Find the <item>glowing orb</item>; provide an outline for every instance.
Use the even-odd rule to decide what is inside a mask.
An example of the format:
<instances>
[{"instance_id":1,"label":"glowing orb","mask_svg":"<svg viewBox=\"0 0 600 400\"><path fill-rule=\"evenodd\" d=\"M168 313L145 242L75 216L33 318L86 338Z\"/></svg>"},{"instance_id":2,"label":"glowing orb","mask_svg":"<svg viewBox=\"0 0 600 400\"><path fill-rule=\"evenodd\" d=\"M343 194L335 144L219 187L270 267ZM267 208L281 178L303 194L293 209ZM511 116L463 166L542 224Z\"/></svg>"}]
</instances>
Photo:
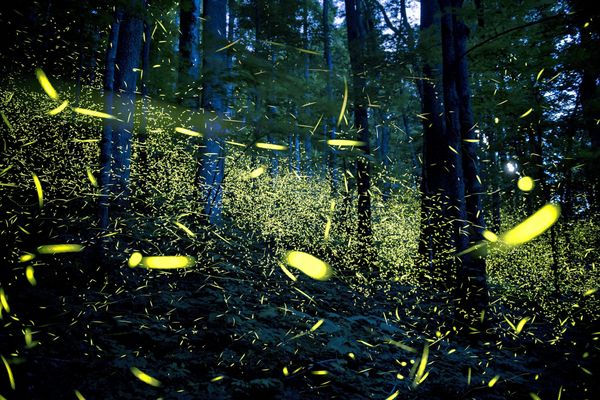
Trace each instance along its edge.
<instances>
[{"instance_id":1,"label":"glowing orb","mask_svg":"<svg viewBox=\"0 0 600 400\"><path fill-rule=\"evenodd\" d=\"M517 184L519 189L526 192L531 191L534 187L535 185L533 179L527 176L524 176L519 179Z\"/></svg>"}]
</instances>

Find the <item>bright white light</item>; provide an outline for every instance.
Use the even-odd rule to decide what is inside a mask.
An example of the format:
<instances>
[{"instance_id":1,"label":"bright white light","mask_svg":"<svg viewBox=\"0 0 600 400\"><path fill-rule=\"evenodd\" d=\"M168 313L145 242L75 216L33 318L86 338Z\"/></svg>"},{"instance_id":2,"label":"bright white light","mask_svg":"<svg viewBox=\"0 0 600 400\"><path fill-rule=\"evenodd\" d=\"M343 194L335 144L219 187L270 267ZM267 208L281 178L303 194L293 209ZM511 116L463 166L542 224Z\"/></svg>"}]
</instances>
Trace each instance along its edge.
<instances>
[{"instance_id":1,"label":"bright white light","mask_svg":"<svg viewBox=\"0 0 600 400\"><path fill-rule=\"evenodd\" d=\"M517 169L517 166L515 162L511 161L509 161L506 165L505 167L508 173L515 173Z\"/></svg>"}]
</instances>

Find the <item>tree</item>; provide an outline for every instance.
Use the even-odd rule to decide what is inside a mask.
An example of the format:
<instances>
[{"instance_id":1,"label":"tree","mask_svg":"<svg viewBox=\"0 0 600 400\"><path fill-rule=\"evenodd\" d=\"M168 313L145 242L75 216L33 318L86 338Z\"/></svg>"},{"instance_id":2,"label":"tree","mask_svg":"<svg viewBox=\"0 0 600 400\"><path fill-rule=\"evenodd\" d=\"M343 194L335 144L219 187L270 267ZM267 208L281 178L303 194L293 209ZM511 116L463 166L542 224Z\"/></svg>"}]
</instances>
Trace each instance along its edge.
<instances>
[{"instance_id":1,"label":"tree","mask_svg":"<svg viewBox=\"0 0 600 400\"><path fill-rule=\"evenodd\" d=\"M478 173L477 138L472 110L467 61L465 56L468 31L459 14L463 2L459 0L439 0L439 6L442 12L440 23L443 70L442 76L444 121L438 119L440 107L433 84L436 80L427 61L424 66L424 80L422 90L423 112L427 119L424 123L424 161L422 187L423 196L421 238L421 250L428 258L430 266L439 279L454 281L450 286L456 288L456 296L459 301L457 310L466 323L475 322L487 305L487 288L484 258L467 250L481 239L484 226L481 204L482 184ZM435 3L423 1L422 6L422 30L434 26ZM447 270L454 264L456 268L456 278L452 277Z\"/></svg>"},{"instance_id":2,"label":"tree","mask_svg":"<svg viewBox=\"0 0 600 400\"><path fill-rule=\"evenodd\" d=\"M113 124L111 119L106 119L104 123L101 142L100 165L100 182L101 194L99 200L99 224L101 229L107 229L109 222L109 212L111 185L112 153L112 130ZM104 108L107 113L112 113L113 103L115 61L118 45L119 32L123 13L118 8L115 12L114 19L110 30L105 58L105 70L103 82L104 90Z\"/></svg>"},{"instance_id":3,"label":"tree","mask_svg":"<svg viewBox=\"0 0 600 400\"><path fill-rule=\"evenodd\" d=\"M462 178L457 163L457 194L459 212L457 221L458 225L457 251L462 252L484 238L482 234L485 227L481 199L483 191L482 181L479 175L479 163L477 151L478 138L473 116L467 59L465 55L467 49L468 29L458 14L463 4L463 0L439 0L442 11L442 40L444 64L444 98L448 135L453 137L458 136L459 141L451 141L461 148ZM457 267L457 285L459 302L459 311L465 313L466 321L470 323L477 320L487 307L488 296L485 258L471 251L460 257ZM464 203L460 205L461 199L461 180L464 181ZM450 85L455 85L456 101L454 98L455 94ZM460 130L455 132L457 121Z\"/></svg>"},{"instance_id":4,"label":"tree","mask_svg":"<svg viewBox=\"0 0 600 400\"><path fill-rule=\"evenodd\" d=\"M357 229L359 244L358 262L370 272L372 257L372 235L370 181L371 166L368 157L370 153L370 139L367 108L369 103L366 93L366 62L368 29L366 17L366 9L363 0L345 0L347 35L352 77L352 93L354 120L354 127L357 133L357 140L362 143L359 147L364 156L359 156L356 162L358 199L357 209L358 219L358 229Z\"/></svg>"},{"instance_id":5,"label":"tree","mask_svg":"<svg viewBox=\"0 0 600 400\"><path fill-rule=\"evenodd\" d=\"M322 20L324 60L327 71L326 82L326 95L329 102L333 102L333 64L331 40L331 31L330 18L331 0L323 0L322 13ZM325 163L329 172L332 188L335 190L338 184L339 178L336 166L336 160L335 153L327 146L325 149ZM335 117L332 113L329 118L325 118L324 126L325 140L335 139L336 133Z\"/></svg>"},{"instance_id":6,"label":"tree","mask_svg":"<svg viewBox=\"0 0 600 400\"><path fill-rule=\"evenodd\" d=\"M226 109L226 92L225 75L227 63L227 52L220 50L226 45L226 2L219 0L204 0L203 15L204 21L202 41L203 47L202 82L202 88L201 107L203 112L212 114L205 119L205 123L203 141L200 148L201 158L197 184L202 188L201 192L203 209L203 216L212 224L217 225L221 224L221 218L222 209L221 204L225 157L223 143L223 119Z\"/></svg>"},{"instance_id":7,"label":"tree","mask_svg":"<svg viewBox=\"0 0 600 400\"><path fill-rule=\"evenodd\" d=\"M124 9L122 15L117 10L109 39L109 47L106 54L106 65L104 85L106 93L105 106L108 113L115 116L115 120L107 119L103 134L100 160L102 169L101 174L100 222L101 229L106 229L109 222L109 205L113 206L114 211L118 215L123 213L129 205L130 189L129 183L133 126L133 117L135 113L135 96L142 43L143 22L141 16L144 6L143 0L132 0Z\"/></svg>"}]
</instances>

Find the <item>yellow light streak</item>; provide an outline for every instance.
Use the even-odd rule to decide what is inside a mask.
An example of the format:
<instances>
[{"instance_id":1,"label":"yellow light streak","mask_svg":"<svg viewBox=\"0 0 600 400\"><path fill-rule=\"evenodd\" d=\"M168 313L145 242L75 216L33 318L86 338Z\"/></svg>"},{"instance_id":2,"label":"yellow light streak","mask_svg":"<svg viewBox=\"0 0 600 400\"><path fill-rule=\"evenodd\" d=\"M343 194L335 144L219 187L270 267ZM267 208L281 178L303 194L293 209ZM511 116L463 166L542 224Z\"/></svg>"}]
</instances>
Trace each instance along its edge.
<instances>
[{"instance_id":1,"label":"yellow light streak","mask_svg":"<svg viewBox=\"0 0 600 400\"><path fill-rule=\"evenodd\" d=\"M50 245L42 245L37 247L37 252L40 254L52 254L67 253L78 252L82 251L84 246L79 244L52 244Z\"/></svg>"},{"instance_id":2,"label":"yellow light streak","mask_svg":"<svg viewBox=\"0 0 600 400\"><path fill-rule=\"evenodd\" d=\"M11 368L8 362L4 357L5 356L0 355L0 357L2 360L7 371L8 376L11 388L12 388L14 391L16 387L13 373Z\"/></svg>"},{"instance_id":3,"label":"yellow light streak","mask_svg":"<svg viewBox=\"0 0 600 400\"><path fill-rule=\"evenodd\" d=\"M425 344L418 368L415 375L415 379L414 381L415 385L417 385L421 383L426 377L425 373L425 369L427 365L429 350L429 348L427 344Z\"/></svg>"},{"instance_id":4,"label":"yellow light streak","mask_svg":"<svg viewBox=\"0 0 600 400\"><path fill-rule=\"evenodd\" d=\"M344 96L342 105L339 117L338 116L337 126L339 127L340 124L344 115L346 109L348 97L348 90L347 81L345 77L344 78Z\"/></svg>"},{"instance_id":5,"label":"yellow light streak","mask_svg":"<svg viewBox=\"0 0 600 400\"><path fill-rule=\"evenodd\" d=\"M34 268L31 266L27 266L26 269L25 274L28 281L32 286L36 286L37 284L37 282L34 275Z\"/></svg>"},{"instance_id":6,"label":"yellow light streak","mask_svg":"<svg viewBox=\"0 0 600 400\"><path fill-rule=\"evenodd\" d=\"M533 109L534 108L530 108L530 109L521 115L520 114L519 118L523 118L527 116L532 113Z\"/></svg>"},{"instance_id":7,"label":"yellow light streak","mask_svg":"<svg viewBox=\"0 0 600 400\"><path fill-rule=\"evenodd\" d=\"M230 43L223 47L215 51L215 52L219 52L227 49L233 46L241 40L242 39L239 39L235 41Z\"/></svg>"},{"instance_id":8,"label":"yellow light streak","mask_svg":"<svg viewBox=\"0 0 600 400\"><path fill-rule=\"evenodd\" d=\"M282 263L278 262L279 267L280 267L285 274L293 281L297 281L297 279Z\"/></svg>"},{"instance_id":9,"label":"yellow light streak","mask_svg":"<svg viewBox=\"0 0 600 400\"><path fill-rule=\"evenodd\" d=\"M151 386L157 387L161 386L161 382L155 378L143 372L137 368L135 367L131 367L130 369L133 375L141 381Z\"/></svg>"},{"instance_id":10,"label":"yellow light streak","mask_svg":"<svg viewBox=\"0 0 600 400\"><path fill-rule=\"evenodd\" d=\"M196 137L200 137L204 136L200 133L193 130L181 127L176 127L175 130L176 132L184 134L189 136Z\"/></svg>"},{"instance_id":11,"label":"yellow light streak","mask_svg":"<svg viewBox=\"0 0 600 400\"><path fill-rule=\"evenodd\" d=\"M40 180L39 180L38 176L34 173L32 175L37 194L39 207L41 209L43 206L44 199L43 198L43 191Z\"/></svg>"},{"instance_id":12,"label":"yellow light streak","mask_svg":"<svg viewBox=\"0 0 600 400\"><path fill-rule=\"evenodd\" d=\"M86 169L87 176L90 182L93 187L98 187L98 183L89 166Z\"/></svg>"},{"instance_id":13,"label":"yellow light streak","mask_svg":"<svg viewBox=\"0 0 600 400\"><path fill-rule=\"evenodd\" d=\"M324 234L324 238L326 241L329 240L331 227L332 223L331 217L327 216L327 221L325 227Z\"/></svg>"},{"instance_id":14,"label":"yellow light streak","mask_svg":"<svg viewBox=\"0 0 600 400\"><path fill-rule=\"evenodd\" d=\"M185 232L191 238L195 238L196 236L196 234L187 227L181 223L176 221L175 224L177 226Z\"/></svg>"},{"instance_id":15,"label":"yellow light streak","mask_svg":"<svg viewBox=\"0 0 600 400\"><path fill-rule=\"evenodd\" d=\"M195 259L190 256L150 256L148 257L143 257L142 261L140 265L145 268L152 269L172 269L189 268L195 264Z\"/></svg>"},{"instance_id":16,"label":"yellow light streak","mask_svg":"<svg viewBox=\"0 0 600 400\"><path fill-rule=\"evenodd\" d=\"M531 216L515 227L503 235L502 240L507 244L512 246L522 244L527 242L542 234L554 224L560 215L560 206L556 204L547 204Z\"/></svg>"},{"instance_id":17,"label":"yellow light streak","mask_svg":"<svg viewBox=\"0 0 600 400\"><path fill-rule=\"evenodd\" d=\"M497 242L498 240L498 236L494 233L488 230L485 230L482 235L487 240L491 242Z\"/></svg>"},{"instance_id":18,"label":"yellow light streak","mask_svg":"<svg viewBox=\"0 0 600 400\"><path fill-rule=\"evenodd\" d=\"M310 332L314 332L315 331L323 324L324 320L325 319L321 319L315 323L310 329Z\"/></svg>"},{"instance_id":19,"label":"yellow light streak","mask_svg":"<svg viewBox=\"0 0 600 400\"><path fill-rule=\"evenodd\" d=\"M327 140L327 144L331 146L337 146L356 147L361 147L366 145L366 142L354 140L340 139L329 139L331 140Z\"/></svg>"},{"instance_id":20,"label":"yellow light streak","mask_svg":"<svg viewBox=\"0 0 600 400\"><path fill-rule=\"evenodd\" d=\"M274 144L268 143L264 143L258 142L260 143L255 143L255 147L262 149L269 150L273 150L282 151L287 150L288 146Z\"/></svg>"},{"instance_id":21,"label":"yellow light streak","mask_svg":"<svg viewBox=\"0 0 600 400\"><path fill-rule=\"evenodd\" d=\"M323 281L327 280L331 277L332 273L331 267L326 263L310 254L299 251L289 251L286 255L286 263L291 266L299 270L310 277L314 279Z\"/></svg>"},{"instance_id":22,"label":"yellow light streak","mask_svg":"<svg viewBox=\"0 0 600 400\"><path fill-rule=\"evenodd\" d=\"M119 119L112 115L106 113L88 109L84 108L75 107L73 110L75 112L83 115L100 118L105 119L112 119L120 121Z\"/></svg>"},{"instance_id":23,"label":"yellow light streak","mask_svg":"<svg viewBox=\"0 0 600 400\"><path fill-rule=\"evenodd\" d=\"M128 261L128 265L130 268L134 268L140 264L143 258L142 254L139 252L133 252Z\"/></svg>"},{"instance_id":24,"label":"yellow light streak","mask_svg":"<svg viewBox=\"0 0 600 400\"><path fill-rule=\"evenodd\" d=\"M5 294L4 289L0 287L0 304L4 310L6 310L7 313L10 313L10 309L7 298Z\"/></svg>"},{"instance_id":25,"label":"yellow light streak","mask_svg":"<svg viewBox=\"0 0 600 400\"><path fill-rule=\"evenodd\" d=\"M496 384L500 377L500 375L495 375L488 383L488 387L492 387Z\"/></svg>"},{"instance_id":26,"label":"yellow light streak","mask_svg":"<svg viewBox=\"0 0 600 400\"><path fill-rule=\"evenodd\" d=\"M251 172L250 171L249 178L253 179L257 178L263 174L266 170L264 166L260 166Z\"/></svg>"},{"instance_id":27,"label":"yellow light streak","mask_svg":"<svg viewBox=\"0 0 600 400\"><path fill-rule=\"evenodd\" d=\"M57 92L52 85L46 75L42 69L38 68L35 72L37 78L41 86L47 95L54 100L59 100L59 96Z\"/></svg>"},{"instance_id":28,"label":"yellow light streak","mask_svg":"<svg viewBox=\"0 0 600 400\"><path fill-rule=\"evenodd\" d=\"M57 107L49 111L48 112L49 115L54 116L60 113L66 109L69 104L68 100L65 100Z\"/></svg>"}]
</instances>

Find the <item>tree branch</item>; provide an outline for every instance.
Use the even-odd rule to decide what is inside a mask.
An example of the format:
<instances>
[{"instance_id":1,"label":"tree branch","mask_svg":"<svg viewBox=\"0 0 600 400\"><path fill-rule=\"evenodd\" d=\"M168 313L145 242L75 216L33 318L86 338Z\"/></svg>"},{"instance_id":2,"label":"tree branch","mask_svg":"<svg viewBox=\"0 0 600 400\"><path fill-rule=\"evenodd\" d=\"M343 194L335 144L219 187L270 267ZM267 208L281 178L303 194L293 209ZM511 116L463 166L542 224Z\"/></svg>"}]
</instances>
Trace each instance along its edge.
<instances>
[{"instance_id":1,"label":"tree branch","mask_svg":"<svg viewBox=\"0 0 600 400\"><path fill-rule=\"evenodd\" d=\"M509 29L501 32L486 39L479 43L478 43L467 50L460 56L461 58L480 47L481 47L494 40L500 37L510 33L516 31L535 25L540 24L552 20L560 18L564 18L566 16L563 14L559 14L550 16L515 27Z\"/></svg>"},{"instance_id":2,"label":"tree branch","mask_svg":"<svg viewBox=\"0 0 600 400\"><path fill-rule=\"evenodd\" d=\"M393 25L386 12L384 7L380 4L378 0L371 0L377 7L383 15L386 24L392 31L398 35L399 35L403 33Z\"/></svg>"}]
</instances>

